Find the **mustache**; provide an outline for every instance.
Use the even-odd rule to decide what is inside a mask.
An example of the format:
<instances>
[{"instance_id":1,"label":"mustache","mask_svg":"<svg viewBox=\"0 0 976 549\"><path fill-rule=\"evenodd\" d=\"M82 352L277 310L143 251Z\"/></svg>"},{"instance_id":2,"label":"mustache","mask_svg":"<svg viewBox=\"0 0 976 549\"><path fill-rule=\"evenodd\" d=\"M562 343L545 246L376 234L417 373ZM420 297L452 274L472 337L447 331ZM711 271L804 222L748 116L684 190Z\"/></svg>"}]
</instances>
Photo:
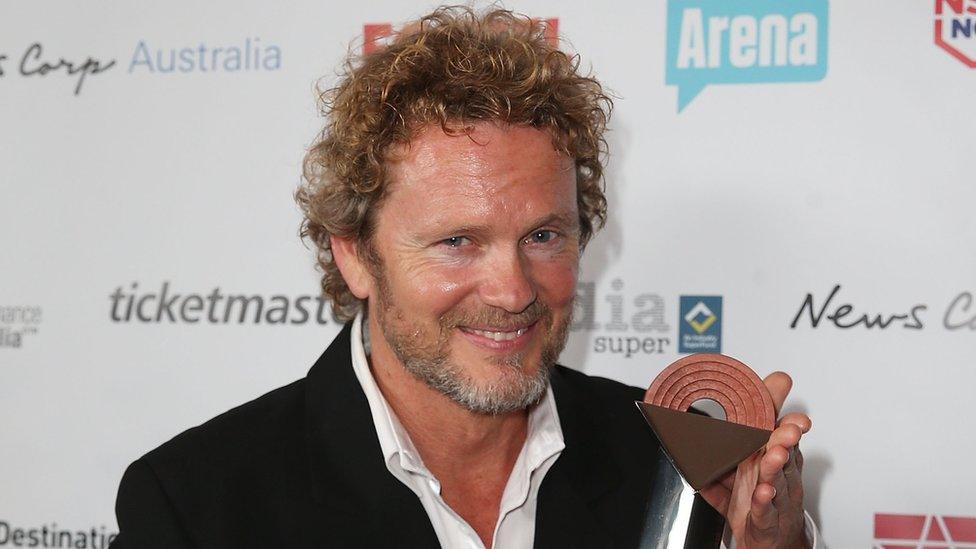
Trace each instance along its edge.
<instances>
[{"instance_id":1,"label":"mustache","mask_svg":"<svg viewBox=\"0 0 976 549\"><path fill-rule=\"evenodd\" d=\"M470 327L489 327L503 331L515 330L535 323L542 319L552 318L552 309L540 301L535 301L524 310L518 313L512 313L496 307L486 307L475 310L451 310L442 317L441 324L443 328L453 328L461 326Z\"/></svg>"}]
</instances>

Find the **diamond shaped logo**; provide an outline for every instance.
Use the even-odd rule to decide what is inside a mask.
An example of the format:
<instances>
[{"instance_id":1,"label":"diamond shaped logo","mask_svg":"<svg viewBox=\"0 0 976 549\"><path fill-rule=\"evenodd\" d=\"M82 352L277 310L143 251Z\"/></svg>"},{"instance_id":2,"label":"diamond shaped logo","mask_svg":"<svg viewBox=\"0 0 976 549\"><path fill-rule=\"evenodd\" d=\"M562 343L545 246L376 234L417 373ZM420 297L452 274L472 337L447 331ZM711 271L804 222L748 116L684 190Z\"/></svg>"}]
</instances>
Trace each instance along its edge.
<instances>
[{"instance_id":1,"label":"diamond shaped logo","mask_svg":"<svg viewBox=\"0 0 976 549\"><path fill-rule=\"evenodd\" d=\"M706 352L721 353L722 296L680 296L680 317L682 321L679 325L679 353L693 353Z\"/></svg>"},{"instance_id":2,"label":"diamond shaped logo","mask_svg":"<svg viewBox=\"0 0 976 549\"><path fill-rule=\"evenodd\" d=\"M684 317L685 321L699 334L703 334L717 319L711 310L700 300Z\"/></svg>"}]
</instances>

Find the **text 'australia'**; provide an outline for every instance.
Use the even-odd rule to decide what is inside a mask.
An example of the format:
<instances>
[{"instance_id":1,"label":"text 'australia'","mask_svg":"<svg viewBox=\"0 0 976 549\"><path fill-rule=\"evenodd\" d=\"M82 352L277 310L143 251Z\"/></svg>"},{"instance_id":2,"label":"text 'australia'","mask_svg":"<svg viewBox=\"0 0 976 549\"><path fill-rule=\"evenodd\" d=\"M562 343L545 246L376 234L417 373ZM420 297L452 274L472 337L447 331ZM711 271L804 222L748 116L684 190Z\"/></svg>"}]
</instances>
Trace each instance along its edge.
<instances>
[{"instance_id":1,"label":"text 'australia'","mask_svg":"<svg viewBox=\"0 0 976 549\"><path fill-rule=\"evenodd\" d=\"M168 73L266 71L274 71L280 69L282 64L282 52L279 46L272 44L262 44L261 38L247 38L236 44L212 46L202 42L194 46L174 47L158 47L145 41L139 41L134 50L128 68L128 72Z\"/></svg>"}]
</instances>

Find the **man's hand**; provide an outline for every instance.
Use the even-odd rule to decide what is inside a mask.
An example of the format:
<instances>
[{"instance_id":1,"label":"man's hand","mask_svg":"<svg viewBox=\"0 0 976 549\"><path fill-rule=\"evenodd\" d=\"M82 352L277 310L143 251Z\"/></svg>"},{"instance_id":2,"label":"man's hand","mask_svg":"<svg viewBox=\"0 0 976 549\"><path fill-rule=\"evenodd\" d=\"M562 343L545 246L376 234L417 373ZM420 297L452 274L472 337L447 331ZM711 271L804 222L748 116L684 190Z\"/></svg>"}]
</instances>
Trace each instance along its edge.
<instances>
[{"instance_id":1,"label":"man's hand","mask_svg":"<svg viewBox=\"0 0 976 549\"><path fill-rule=\"evenodd\" d=\"M738 549L775 548L808 548L804 531L803 492L801 477L803 459L798 446L801 436L811 428L811 419L804 414L794 413L781 418L765 447L739 465L736 470L717 482L701 491L701 496L725 516L733 535ZM764 382L769 391L778 414L792 386L792 379L784 372L774 372L765 378Z\"/></svg>"}]
</instances>

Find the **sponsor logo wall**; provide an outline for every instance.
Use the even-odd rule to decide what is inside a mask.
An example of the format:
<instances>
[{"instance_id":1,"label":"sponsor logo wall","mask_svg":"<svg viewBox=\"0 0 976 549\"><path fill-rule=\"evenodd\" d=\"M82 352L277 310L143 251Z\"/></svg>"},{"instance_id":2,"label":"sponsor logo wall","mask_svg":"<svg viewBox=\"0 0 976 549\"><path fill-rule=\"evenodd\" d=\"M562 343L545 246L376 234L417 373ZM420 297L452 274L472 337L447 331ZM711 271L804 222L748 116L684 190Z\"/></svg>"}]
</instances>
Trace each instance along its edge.
<instances>
[{"instance_id":1,"label":"sponsor logo wall","mask_svg":"<svg viewBox=\"0 0 976 549\"><path fill-rule=\"evenodd\" d=\"M645 387L665 365L690 352L722 352L741 359L762 374L784 368L796 381L788 408L810 413L815 428L804 440L808 505L830 547L976 547L971 401L976 381L976 231L970 150L976 129L969 121L976 89L976 2L966 0L891 3L749 0L661 0L617 3L610 11L588 3L535 0L509 6L545 21L552 39L594 72L616 95L607 183L611 219L585 252L570 340L561 362L586 372ZM303 375L341 327L319 294L312 253L298 241L299 214L292 199L305 149L319 131L314 85L329 87L346 52L381 47L392 30L434 6L392 1L379 4L177 4L162 12L118 5L108 12L69 3L11 5L0 20L0 112L6 139L0 150L0 443L0 547L105 547L115 533L113 498L126 464L179 432Z\"/></svg>"}]
</instances>

